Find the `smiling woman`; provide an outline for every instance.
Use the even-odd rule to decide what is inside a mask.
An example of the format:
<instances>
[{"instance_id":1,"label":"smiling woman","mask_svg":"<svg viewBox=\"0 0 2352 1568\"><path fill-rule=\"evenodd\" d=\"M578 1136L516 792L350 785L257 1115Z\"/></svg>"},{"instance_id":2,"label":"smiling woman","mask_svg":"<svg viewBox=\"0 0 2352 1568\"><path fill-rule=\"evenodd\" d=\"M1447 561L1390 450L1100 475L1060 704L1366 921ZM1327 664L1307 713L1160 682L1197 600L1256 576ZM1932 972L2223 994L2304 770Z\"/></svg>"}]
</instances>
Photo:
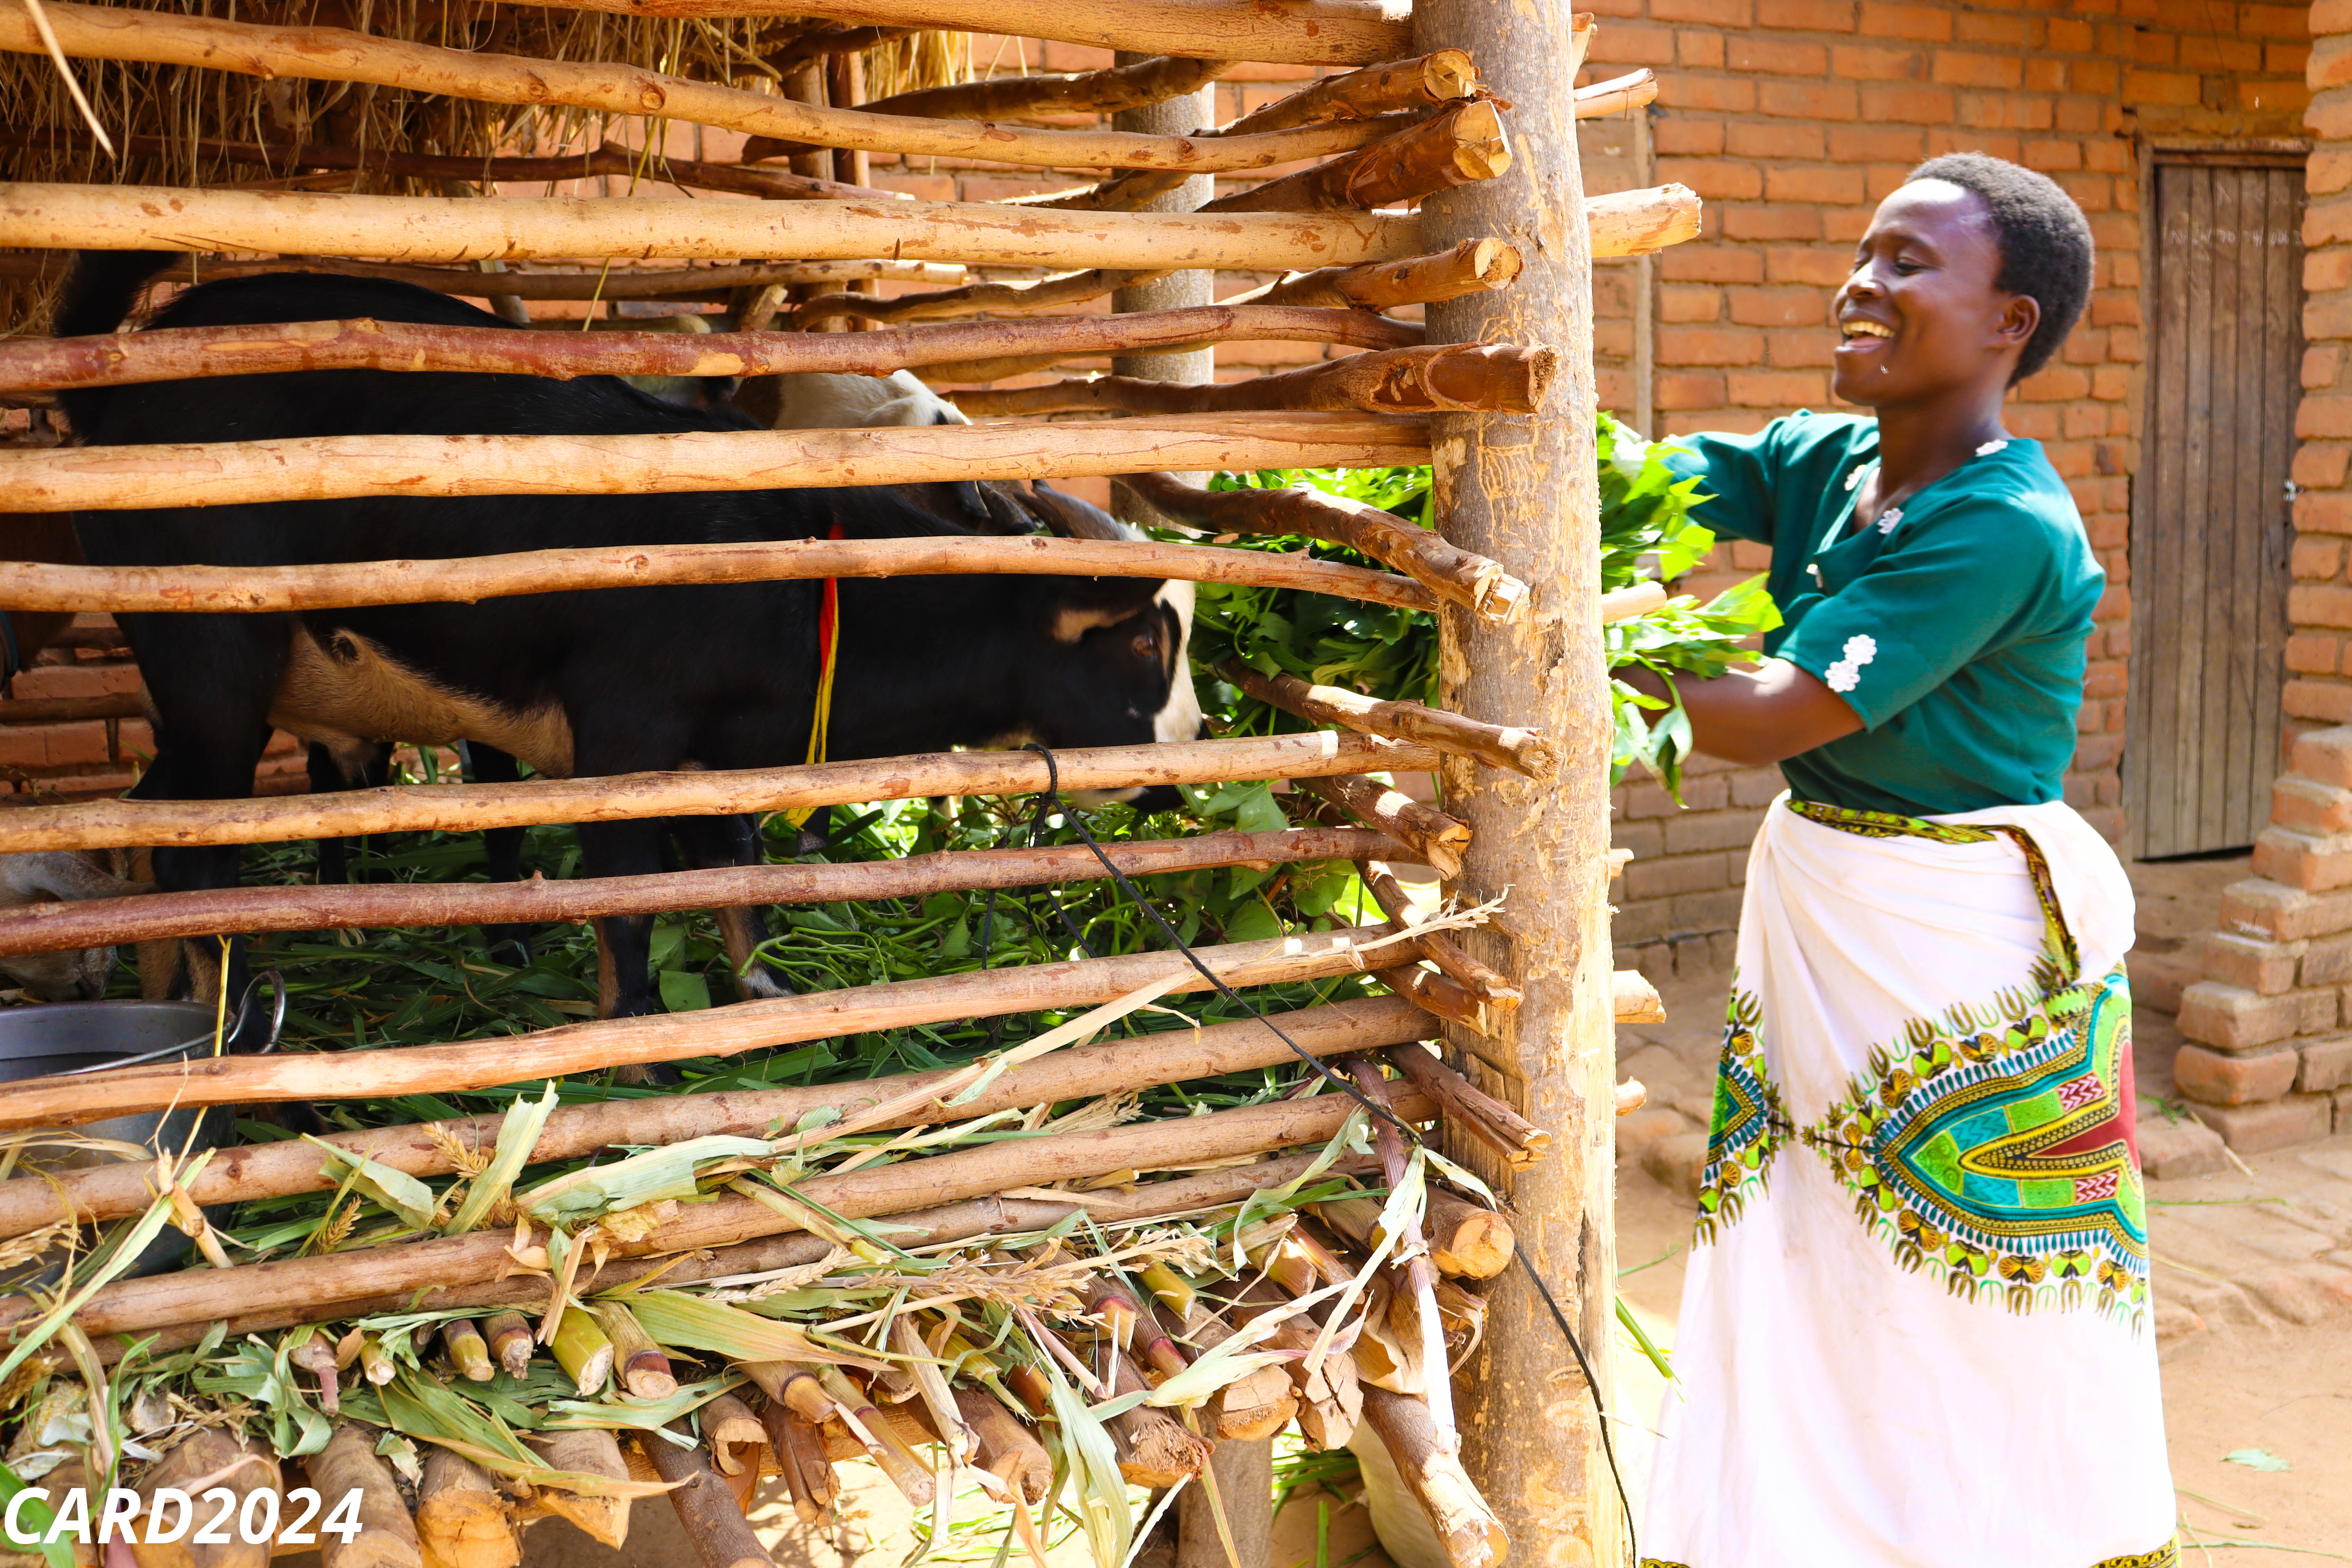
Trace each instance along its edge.
<instances>
[{"instance_id":1,"label":"smiling woman","mask_svg":"<svg viewBox=\"0 0 2352 1568\"><path fill-rule=\"evenodd\" d=\"M1747 763L1779 761L1789 785L1754 847L1675 1369L1686 1396L1670 1407L1643 1533L1654 1568L1806 1562L1934 1568L2160 1568L2177 1562L2149 1305L2123 955L2133 933L2130 888L2106 843L2063 801L2094 610L2105 586L2068 491L2038 447L2001 427L2007 389L2056 353L2085 300L2094 255L2083 215L2047 177L1966 153L1930 161L1881 205L1836 296L1835 393L1875 416L1794 414L1755 436L1691 436L1673 466L1701 479L1706 526L1773 547L1769 585L1784 618L1756 669L1679 684L1697 749Z\"/></svg>"}]
</instances>

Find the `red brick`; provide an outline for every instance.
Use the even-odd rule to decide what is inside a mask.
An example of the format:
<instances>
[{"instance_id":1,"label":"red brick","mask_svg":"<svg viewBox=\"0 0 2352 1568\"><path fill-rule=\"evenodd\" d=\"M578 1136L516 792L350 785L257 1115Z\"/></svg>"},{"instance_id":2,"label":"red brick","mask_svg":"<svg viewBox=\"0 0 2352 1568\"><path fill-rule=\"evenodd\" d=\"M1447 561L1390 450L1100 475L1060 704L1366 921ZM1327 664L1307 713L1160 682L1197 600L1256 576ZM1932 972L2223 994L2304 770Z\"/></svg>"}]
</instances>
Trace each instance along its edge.
<instances>
[{"instance_id":1,"label":"red brick","mask_svg":"<svg viewBox=\"0 0 2352 1568\"><path fill-rule=\"evenodd\" d=\"M1925 134L1919 130L1873 124L1831 127L1829 138L1830 156L1840 163L1889 163L1907 166L1924 158L1927 149Z\"/></svg>"},{"instance_id":2,"label":"red brick","mask_svg":"<svg viewBox=\"0 0 2352 1568\"><path fill-rule=\"evenodd\" d=\"M2046 44L2051 50L2059 52L2082 53L2089 52L2095 46L2094 29L2091 25L2078 20L2053 18L2047 24Z\"/></svg>"},{"instance_id":3,"label":"red brick","mask_svg":"<svg viewBox=\"0 0 2352 1568\"><path fill-rule=\"evenodd\" d=\"M2242 4L2235 6L2237 30L2252 37L2297 40L2328 32L2352 30L2331 20L2324 2L2315 5Z\"/></svg>"},{"instance_id":4,"label":"red brick","mask_svg":"<svg viewBox=\"0 0 2352 1568\"><path fill-rule=\"evenodd\" d=\"M2257 836L2251 864L2255 875L2307 891L2323 892L2352 886L2352 835L2310 833L2295 828L2273 826Z\"/></svg>"},{"instance_id":5,"label":"red brick","mask_svg":"<svg viewBox=\"0 0 2352 1568\"><path fill-rule=\"evenodd\" d=\"M1753 23L1753 14L1750 0L1649 0L1649 15L1654 19L1692 23L1727 30L1748 28Z\"/></svg>"},{"instance_id":6,"label":"red brick","mask_svg":"<svg viewBox=\"0 0 2352 1568\"><path fill-rule=\"evenodd\" d=\"M2300 366L2300 383L2305 390L2322 390L2335 386L2341 372L2344 356L2343 345L2336 343L2323 343L2307 346Z\"/></svg>"},{"instance_id":7,"label":"red brick","mask_svg":"<svg viewBox=\"0 0 2352 1568\"><path fill-rule=\"evenodd\" d=\"M2308 674L2330 674L2337 672L2340 643L2337 637L2315 634L2298 634L2289 637L2285 645L2284 660L2289 670Z\"/></svg>"},{"instance_id":8,"label":"red brick","mask_svg":"<svg viewBox=\"0 0 2352 1568\"><path fill-rule=\"evenodd\" d=\"M2352 1083L2352 1036L2305 1044L2299 1049L2301 1067L2294 1085L2296 1090L2306 1093L2332 1090Z\"/></svg>"},{"instance_id":9,"label":"red brick","mask_svg":"<svg viewBox=\"0 0 2352 1568\"><path fill-rule=\"evenodd\" d=\"M2352 627L2352 588L2332 585L2298 584L2290 590L2290 620L2298 626Z\"/></svg>"},{"instance_id":10,"label":"red brick","mask_svg":"<svg viewBox=\"0 0 2352 1568\"><path fill-rule=\"evenodd\" d=\"M2176 63L2184 68L2205 72L2259 73L2263 68L2263 47L2259 41L2209 36L2181 37L2178 42Z\"/></svg>"},{"instance_id":11,"label":"red brick","mask_svg":"<svg viewBox=\"0 0 2352 1568\"><path fill-rule=\"evenodd\" d=\"M2326 581L2336 578L2342 567L2344 546L2341 540L2324 537L2297 538L2291 550L2291 575L2304 581Z\"/></svg>"},{"instance_id":12,"label":"red brick","mask_svg":"<svg viewBox=\"0 0 2352 1568\"><path fill-rule=\"evenodd\" d=\"M1803 406L1824 406L1829 392L1827 377L1818 371L1759 370L1727 372L1727 388L1732 403L1741 405L1786 411Z\"/></svg>"},{"instance_id":13,"label":"red brick","mask_svg":"<svg viewBox=\"0 0 2352 1568\"><path fill-rule=\"evenodd\" d=\"M2305 521L2306 504L2331 499L2336 501L2337 525L2328 531L2352 532L2352 518L2344 515L2342 496L2330 497L2320 493L2344 484L2352 467L2352 447L2342 444L2305 441L2299 446L2291 467L2291 476L2303 491L2296 499L2296 527L2308 529L2316 525ZM1678 253L1671 250L1665 254L1669 261Z\"/></svg>"},{"instance_id":14,"label":"red brick","mask_svg":"<svg viewBox=\"0 0 2352 1568\"><path fill-rule=\"evenodd\" d=\"M1867 121L1918 124L1943 127L1952 125L1957 110L1953 94L1943 89L1915 87L1874 86L1864 89L1861 97L1861 116Z\"/></svg>"},{"instance_id":15,"label":"red brick","mask_svg":"<svg viewBox=\"0 0 2352 1568\"><path fill-rule=\"evenodd\" d=\"M1671 109L1730 113L1753 112L1756 102L1755 83L1744 78L1690 77L1678 74L1661 78L1659 101Z\"/></svg>"},{"instance_id":16,"label":"red brick","mask_svg":"<svg viewBox=\"0 0 2352 1568\"><path fill-rule=\"evenodd\" d=\"M1722 291L1717 288L1693 285L1665 284L1661 286L1658 295L1658 318L1662 322L1679 323L1715 322L1721 315Z\"/></svg>"},{"instance_id":17,"label":"red brick","mask_svg":"<svg viewBox=\"0 0 2352 1568\"><path fill-rule=\"evenodd\" d=\"M1742 288L1727 291L1730 321L1742 325L1766 327L1821 325L1826 318L1826 299L1820 289L1809 288Z\"/></svg>"},{"instance_id":18,"label":"red brick","mask_svg":"<svg viewBox=\"0 0 2352 1568\"><path fill-rule=\"evenodd\" d=\"M1930 79L1948 86L2015 89L2021 85L2022 68L2021 60L2013 56L1985 55L1946 49L1935 53Z\"/></svg>"},{"instance_id":19,"label":"red brick","mask_svg":"<svg viewBox=\"0 0 2352 1568\"><path fill-rule=\"evenodd\" d=\"M1818 326L1810 328L1767 328L1767 364L1777 369L1801 369L1826 370L1834 364L1835 334Z\"/></svg>"},{"instance_id":20,"label":"red brick","mask_svg":"<svg viewBox=\"0 0 2352 1568\"><path fill-rule=\"evenodd\" d=\"M1719 853L1696 855L1669 854L1666 858L1629 863L1622 878L1625 898L1648 900L1722 889L1729 885L1725 858Z\"/></svg>"},{"instance_id":21,"label":"red brick","mask_svg":"<svg viewBox=\"0 0 2352 1568\"><path fill-rule=\"evenodd\" d=\"M1772 282L1806 284L1832 289L1843 283L1853 269L1853 258L1849 252L1821 247L1773 247L1765 251L1766 275Z\"/></svg>"},{"instance_id":22,"label":"red brick","mask_svg":"<svg viewBox=\"0 0 2352 1568\"><path fill-rule=\"evenodd\" d=\"M1751 329L1724 326L1677 325L1660 328L1657 336L1657 354L1660 364L1718 367L1754 365L1762 363L1763 334Z\"/></svg>"},{"instance_id":23,"label":"red brick","mask_svg":"<svg viewBox=\"0 0 2352 1568\"><path fill-rule=\"evenodd\" d=\"M2199 977L2267 996L2280 994L2296 988L2302 958L2307 945L2302 942L2279 942L2227 932L2206 932L2198 945Z\"/></svg>"},{"instance_id":24,"label":"red brick","mask_svg":"<svg viewBox=\"0 0 2352 1568\"><path fill-rule=\"evenodd\" d=\"M1727 151L1746 158L1788 158L1818 160L1824 155L1825 140L1822 126L1791 121L1741 121L1727 127Z\"/></svg>"},{"instance_id":25,"label":"red brick","mask_svg":"<svg viewBox=\"0 0 2352 1568\"><path fill-rule=\"evenodd\" d=\"M1822 238L1824 227L1820 211L1808 207L1796 206L1773 208L1735 207L1723 209L1723 232L1727 238L1741 240L1810 240Z\"/></svg>"},{"instance_id":26,"label":"red brick","mask_svg":"<svg viewBox=\"0 0 2352 1568\"><path fill-rule=\"evenodd\" d=\"M2270 997L2216 982L2201 981L2184 988L2178 1025L2185 1038L2226 1050L2244 1050L2293 1037L2301 1031L2303 1011L2297 992Z\"/></svg>"},{"instance_id":27,"label":"red brick","mask_svg":"<svg viewBox=\"0 0 2352 1568\"><path fill-rule=\"evenodd\" d=\"M1667 280L1725 283L1753 283L1764 279L1764 258L1759 251L1724 245L1687 244L1669 248L1658 258L1661 278ZM2346 457L2352 459L2352 449L2347 449Z\"/></svg>"},{"instance_id":28,"label":"red brick","mask_svg":"<svg viewBox=\"0 0 2352 1568\"><path fill-rule=\"evenodd\" d=\"M2305 487L2294 500L2293 514L2295 527L2300 533L2352 533L2352 496L2343 491L2312 487L2343 483L2349 449L2335 444L2305 443L2300 449L2293 471L2297 484Z\"/></svg>"},{"instance_id":29,"label":"red brick","mask_svg":"<svg viewBox=\"0 0 2352 1568\"><path fill-rule=\"evenodd\" d=\"M1767 80L1759 85L1757 106L1765 114L1812 120L1850 121L1856 119L1859 101L1854 89L1841 83L1804 83Z\"/></svg>"},{"instance_id":30,"label":"red brick","mask_svg":"<svg viewBox=\"0 0 2352 1568\"><path fill-rule=\"evenodd\" d=\"M2196 108L2201 103L2200 80L2195 75L2141 69L2128 69L2124 74L2121 100L2127 106L2157 105Z\"/></svg>"},{"instance_id":31,"label":"red brick","mask_svg":"<svg viewBox=\"0 0 2352 1568\"><path fill-rule=\"evenodd\" d=\"M2299 978L2304 985L2337 985L2352 980L2352 933L2340 933L2313 938L2301 944L2304 949L2300 965Z\"/></svg>"},{"instance_id":32,"label":"red brick","mask_svg":"<svg viewBox=\"0 0 2352 1568\"><path fill-rule=\"evenodd\" d=\"M1937 41L1948 40L1952 35L1952 17L1949 11L1940 6L1886 3L1883 0L1865 0L1860 8L1859 29L1863 34Z\"/></svg>"},{"instance_id":33,"label":"red brick","mask_svg":"<svg viewBox=\"0 0 2352 1568\"><path fill-rule=\"evenodd\" d=\"M1828 69L1829 50L1818 44L1780 41L1756 34L1727 39L1727 58L1728 68L1737 71L1757 71L1787 75L1821 76Z\"/></svg>"},{"instance_id":34,"label":"red brick","mask_svg":"<svg viewBox=\"0 0 2352 1568\"><path fill-rule=\"evenodd\" d=\"M2289 756L2292 772L2302 778L2327 786L2352 788L2352 728L2336 728L2307 731L2294 738Z\"/></svg>"},{"instance_id":35,"label":"red brick","mask_svg":"<svg viewBox=\"0 0 2352 1568\"><path fill-rule=\"evenodd\" d=\"M2352 685L2308 680L2290 680L2283 689L2281 700L2283 711L2294 719L2308 720L2332 725L2352 722Z\"/></svg>"},{"instance_id":36,"label":"red brick","mask_svg":"<svg viewBox=\"0 0 2352 1568\"><path fill-rule=\"evenodd\" d=\"M1718 154L1724 151L1726 128L1722 121L1674 116L1654 120L1652 124L1653 145L1655 152L1662 156L1704 156Z\"/></svg>"},{"instance_id":37,"label":"red brick","mask_svg":"<svg viewBox=\"0 0 2352 1568\"><path fill-rule=\"evenodd\" d=\"M1723 34L1717 31L1684 29L1676 35L1680 66L1686 70L1719 71L1724 68L1725 48Z\"/></svg>"},{"instance_id":38,"label":"red brick","mask_svg":"<svg viewBox=\"0 0 2352 1568\"><path fill-rule=\"evenodd\" d=\"M1855 27L1855 7L1853 0L1758 0L1757 21L1759 27L1811 32L1850 32Z\"/></svg>"},{"instance_id":39,"label":"red brick","mask_svg":"<svg viewBox=\"0 0 2352 1568\"><path fill-rule=\"evenodd\" d=\"M2260 1153L2319 1141L2329 1136L2332 1119L2330 1097L2323 1095L2293 1095L2284 1100L2237 1108L2190 1105L2193 1113L2215 1131L2234 1150L2242 1153Z\"/></svg>"},{"instance_id":40,"label":"red brick","mask_svg":"<svg viewBox=\"0 0 2352 1568\"><path fill-rule=\"evenodd\" d=\"M1864 172L1846 166L1815 166L1773 168L1767 172L1766 195L1774 202L1810 202L1843 205L1858 204L1864 199Z\"/></svg>"},{"instance_id":41,"label":"red brick","mask_svg":"<svg viewBox=\"0 0 2352 1568\"><path fill-rule=\"evenodd\" d=\"M2242 1055L2225 1055L2191 1043L2181 1046L2174 1062L2175 1083L2183 1096L2200 1104L2229 1107L2276 1100L2294 1089L2301 1058L2292 1047Z\"/></svg>"},{"instance_id":42,"label":"red brick","mask_svg":"<svg viewBox=\"0 0 2352 1568\"><path fill-rule=\"evenodd\" d=\"M1717 372L1686 372L1660 369L1655 377L1653 395L1661 411L1673 411L1721 408L1727 402L1724 375ZM1692 428L1710 428L1706 424Z\"/></svg>"},{"instance_id":43,"label":"red brick","mask_svg":"<svg viewBox=\"0 0 2352 1568\"><path fill-rule=\"evenodd\" d=\"M1657 160L1657 178L1660 184L1675 183L1685 184L1707 201L1755 199L1763 194L1763 171L1754 163L1724 158L1695 159L1664 158Z\"/></svg>"}]
</instances>

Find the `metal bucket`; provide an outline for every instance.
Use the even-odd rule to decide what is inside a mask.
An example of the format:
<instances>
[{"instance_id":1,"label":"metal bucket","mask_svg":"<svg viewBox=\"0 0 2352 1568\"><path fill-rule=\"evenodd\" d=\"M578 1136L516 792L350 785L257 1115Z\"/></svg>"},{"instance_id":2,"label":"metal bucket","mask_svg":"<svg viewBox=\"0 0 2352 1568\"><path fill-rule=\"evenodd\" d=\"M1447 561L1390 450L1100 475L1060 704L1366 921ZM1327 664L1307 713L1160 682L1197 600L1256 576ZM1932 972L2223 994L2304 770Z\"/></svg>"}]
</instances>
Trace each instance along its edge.
<instances>
[{"instance_id":1,"label":"metal bucket","mask_svg":"<svg viewBox=\"0 0 2352 1568\"><path fill-rule=\"evenodd\" d=\"M210 1054L218 1016L215 1005L187 1002L100 1001L0 1007L0 1081L97 1072L105 1068ZM135 1113L87 1123L75 1130L81 1134L173 1154L220 1147L233 1141L235 1111L229 1107ZM76 1169L110 1163L118 1156L102 1151L35 1144L17 1161L18 1173ZM152 1242L122 1277L144 1276L181 1266L194 1244L185 1234L168 1227ZM261 978L275 981L276 1006L265 1051L275 1047L284 1011L284 984L272 973L257 977L243 1005L227 1018L226 1037L234 1038ZM16 1280L13 1285L55 1282L57 1268L36 1263L43 1270L37 1280ZM102 1082L91 1083L93 1097L104 1095Z\"/></svg>"}]
</instances>

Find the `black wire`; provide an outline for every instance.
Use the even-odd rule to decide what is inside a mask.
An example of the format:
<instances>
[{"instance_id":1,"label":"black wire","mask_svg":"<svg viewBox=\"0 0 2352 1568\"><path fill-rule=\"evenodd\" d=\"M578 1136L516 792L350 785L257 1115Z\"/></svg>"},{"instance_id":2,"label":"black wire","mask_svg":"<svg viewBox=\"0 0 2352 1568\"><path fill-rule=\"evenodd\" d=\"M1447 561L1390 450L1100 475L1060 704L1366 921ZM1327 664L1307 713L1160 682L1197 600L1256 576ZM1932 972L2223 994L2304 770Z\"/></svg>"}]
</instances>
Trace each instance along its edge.
<instances>
[{"instance_id":1,"label":"black wire","mask_svg":"<svg viewBox=\"0 0 2352 1568\"><path fill-rule=\"evenodd\" d=\"M1275 1034L1302 1062L1412 1145L1426 1146L1421 1133L1308 1052L1204 964L1160 911L1112 861L1078 816L1059 795L1057 760L1047 747L1033 742L1023 748L1041 754L1048 767L1048 782L1034 821L1042 822L1048 803L1057 806L1120 889L1151 918L1167 938L1223 998L1235 1005ZM1625 1517L1630 1562L1639 1564L1638 1536L1630 1500L1610 1436L1608 1415L1591 1363L1549 1287L1523 1249L1514 1253L1569 1347L1586 1383L1604 1454Z\"/></svg>"}]
</instances>

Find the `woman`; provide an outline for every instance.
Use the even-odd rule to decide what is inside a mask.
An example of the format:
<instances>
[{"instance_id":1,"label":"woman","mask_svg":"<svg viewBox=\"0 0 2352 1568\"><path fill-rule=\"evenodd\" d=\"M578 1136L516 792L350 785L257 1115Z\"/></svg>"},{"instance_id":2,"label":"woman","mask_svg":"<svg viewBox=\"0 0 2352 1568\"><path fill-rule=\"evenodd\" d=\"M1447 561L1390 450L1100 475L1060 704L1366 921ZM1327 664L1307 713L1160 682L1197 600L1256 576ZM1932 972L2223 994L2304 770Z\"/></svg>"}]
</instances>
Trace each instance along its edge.
<instances>
[{"instance_id":1,"label":"woman","mask_svg":"<svg viewBox=\"0 0 2352 1568\"><path fill-rule=\"evenodd\" d=\"M1836 300L1835 393L1876 417L1796 414L1754 437L1688 437L1676 467L1704 479L1706 524L1773 547L1770 587L1785 618L1757 668L1678 685L1700 749L1739 763L1779 762L1790 789L1769 812L1751 857L1701 1209L1674 1355L1676 1373L1641 1541L1650 1568L2168 1568L2178 1561L2148 1292L2123 959L2134 930L2130 888L2107 845L2062 799L2102 577L2068 492L2037 446L2002 429L2005 392L2056 353L2084 304L2093 245L2080 211L2047 177L1973 153L1930 160L1880 206Z\"/></svg>"}]
</instances>

